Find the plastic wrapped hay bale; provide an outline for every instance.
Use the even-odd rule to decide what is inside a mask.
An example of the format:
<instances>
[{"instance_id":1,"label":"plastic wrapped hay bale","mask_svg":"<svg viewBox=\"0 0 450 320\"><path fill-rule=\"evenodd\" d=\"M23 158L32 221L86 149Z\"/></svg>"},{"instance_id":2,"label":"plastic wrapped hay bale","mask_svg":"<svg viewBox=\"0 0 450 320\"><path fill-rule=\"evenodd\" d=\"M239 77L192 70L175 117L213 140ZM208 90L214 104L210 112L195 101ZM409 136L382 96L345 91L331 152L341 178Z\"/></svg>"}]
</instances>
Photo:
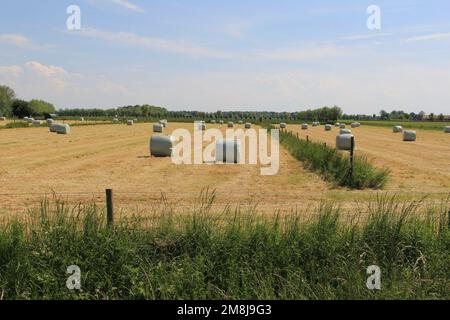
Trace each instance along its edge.
<instances>
[{"instance_id":1,"label":"plastic wrapped hay bale","mask_svg":"<svg viewBox=\"0 0 450 320\"><path fill-rule=\"evenodd\" d=\"M399 133L403 132L403 127L398 125L396 126L394 126L393 129L393 133Z\"/></svg>"},{"instance_id":2,"label":"plastic wrapped hay bale","mask_svg":"<svg viewBox=\"0 0 450 320\"><path fill-rule=\"evenodd\" d=\"M164 128L163 124L159 123L155 124L153 126L153 132L156 133L162 133L164 129Z\"/></svg>"},{"instance_id":3,"label":"plastic wrapped hay bale","mask_svg":"<svg viewBox=\"0 0 450 320\"><path fill-rule=\"evenodd\" d=\"M240 160L241 150L241 144L239 140L216 140L216 162L221 163L233 163L237 164Z\"/></svg>"},{"instance_id":4,"label":"plastic wrapped hay bale","mask_svg":"<svg viewBox=\"0 0 450 320\"><path fill-rule=\"evenodd\" d=\"M175 137L171 136L152 136L150 139L150 152L151 156L158 157L171 157L175 141Z\"/></svg>"},{"instance_id":5,"label":"plastic wrapped hay bale","mask_svg":"<svg viewBox=\"0 0 450 320\"><path fill-rule=\"evenodd\" d=\"M350 151L352 148L352 138L354 141L354 136L351 134L341 134L336 137L336 148L339 150Z\"/></svg>"},{"instance_id":6,"label":"plastic wrapped hay bale","mask_svg":"<svg viewBox=\"0 0 450 320\"><path fill-rule=\"evenodd\" d=\"M417 135L416 136L416 131L408 130L410 131L404 131L403 134L403 141L411 142L416 141Z\"/></svg>"}]
</instances>

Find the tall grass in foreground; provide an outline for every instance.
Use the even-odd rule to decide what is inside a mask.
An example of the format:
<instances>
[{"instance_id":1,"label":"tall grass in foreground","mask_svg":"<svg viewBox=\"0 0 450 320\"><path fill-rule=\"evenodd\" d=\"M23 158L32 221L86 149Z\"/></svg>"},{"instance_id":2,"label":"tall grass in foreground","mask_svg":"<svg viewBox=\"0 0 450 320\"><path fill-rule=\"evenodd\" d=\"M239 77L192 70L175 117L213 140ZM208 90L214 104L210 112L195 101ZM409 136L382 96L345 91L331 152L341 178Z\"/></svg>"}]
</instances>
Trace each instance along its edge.
<instances>
[{"instance_id":1,"label":"tall grass in foreground","mask_svg":"<svg viewBox=\"0 0 450 320\"><path fill-rule=\"evenodd\" d=\"M354 189L382 189L388 181L389 173L388 169L377 169L366 157L355 155L354 160L353 172L352 173L348 156L341 152L322 143L313 142L299 139L291 133L283 131L280 134L280 143L297 159L303 162L306 168L311 170L320 172L324 179L337 185L348 187Z\"/></svg>"},{"instance_id":2,"label":"tall grass in foreground","mask_svg":"<svg viewBox=\"0 0 450 320\"><path fill-rule=\"evenodd\" d=\"M112 228L105 226L103 210L95 205L68 207L62 202L51 203L45 202L22 222L14 221L0 226L0 298L5 299L450 299L450 235L446 213L447 208L428 207L426 216L419 217L418 212L425 209L417 202L399 204L395 198L381 197L364 210L355 209L355 218L366 211L364 219L345 222L339 209L330 204L320 204L306 220L304 214L296 213L286 216L271 217L228 211L218 214L212 213L210 203L206 203L186 215L175 215L165 206L144 220L135 218L121 221ZM374 293L366 288L366 267L376 264L382 269L382 289ZM82 273L82 291L76 292L66 289L66 268L71 265L79 265Z\"/></svg>"}]
</instances>

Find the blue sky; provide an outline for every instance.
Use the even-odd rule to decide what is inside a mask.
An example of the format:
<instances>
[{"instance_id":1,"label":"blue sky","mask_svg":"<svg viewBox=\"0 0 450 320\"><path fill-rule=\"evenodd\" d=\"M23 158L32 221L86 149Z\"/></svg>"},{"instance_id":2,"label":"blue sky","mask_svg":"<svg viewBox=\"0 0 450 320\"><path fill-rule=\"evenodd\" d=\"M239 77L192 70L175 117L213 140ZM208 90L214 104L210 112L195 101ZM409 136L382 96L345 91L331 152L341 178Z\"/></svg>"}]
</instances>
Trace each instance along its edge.
<instances>
[{"instance_id":1,"label":"blue sky","mask_svg":"<svg viewBox=\"0 0 450 320\"><path fill-rule=\"evenodd\" d=\"M348 113L377 113L380 109L450 113L450 1L440 1L355 1L245 0L210 1L204 0L162 0L154 1L132 0L43 0L39 1L3 0L0 15L0 83L13 87L19 97L26 99L41 98L52 102L59 107L99 107L103 108L145 103L165 106L172 110L193 109L206 111L225 110L258 110L293 111L329 105L339 105ZM81 7L81 29L72 31L66 29L67 7L73 4ZM381 30L368 30L366 23L369 16L366 11L369 5L377 5L381 10Z\"/></svg>"}]
</instances>

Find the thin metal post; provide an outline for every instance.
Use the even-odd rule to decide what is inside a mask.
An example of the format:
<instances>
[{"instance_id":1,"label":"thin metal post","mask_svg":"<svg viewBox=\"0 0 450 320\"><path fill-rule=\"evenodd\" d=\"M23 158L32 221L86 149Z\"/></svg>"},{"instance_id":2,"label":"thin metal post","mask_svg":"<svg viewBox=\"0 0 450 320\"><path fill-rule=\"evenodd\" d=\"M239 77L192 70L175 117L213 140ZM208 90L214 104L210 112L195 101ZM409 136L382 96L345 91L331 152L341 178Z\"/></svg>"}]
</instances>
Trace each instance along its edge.
<instances>
[{"instance_id":1,"label":"thin metal post","mask_svg":"<svg viewBox=\"0 0 450 320\"><path fill-rule=\"evenodd\" d=\"M352 178L353 174L354 155L355 142L355 139L352 135L351 139L351 143L350 158L350 178Z\"/></svg>"},{"instance_id":2,"label":"thin metal post","mask_svg":"<svg viewBox=\"0 0 450 320\"><path fill-rule=\"evenodd\" d=\"M111 189L106 189L106 196L107 214L107 222L108 226L112 226L114 223L114 217L113 198L113 190Z\"/></svg>"}]
</instances>

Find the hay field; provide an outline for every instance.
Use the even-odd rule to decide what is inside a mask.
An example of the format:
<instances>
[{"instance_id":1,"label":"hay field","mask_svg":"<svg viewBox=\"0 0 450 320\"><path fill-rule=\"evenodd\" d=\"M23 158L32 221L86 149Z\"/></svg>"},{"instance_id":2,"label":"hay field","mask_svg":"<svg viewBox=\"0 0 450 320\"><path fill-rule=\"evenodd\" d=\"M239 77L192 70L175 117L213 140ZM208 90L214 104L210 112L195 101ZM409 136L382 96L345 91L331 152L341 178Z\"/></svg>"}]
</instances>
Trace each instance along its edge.
<instances>
[{"instance_id":1,"label":"hay field","mask_svg":"<svg viewBox=\"0 0 450 320\"><path fill-rule=\"evenodd\" d=\"M279 174L275 176L261 176L259 166L247 165L173 165L170 158L149 158L149 139L152 134L152 124L137 124L131 127L124 125L109 125L73 127L70 135L60 135L50 134L46 128L13 129L1 131L0 146L2 153L0 160L0 214L21 210L33 205L43 197L43 193L51 194L53 190L71 202L95 200L100 202L104 201L104 190L110 187L114 189L116 206L130 212L144 212L161 198L161 192L166 193L167 199L178 210L196 203L201 190L206 187L217 190L217 205L258 204L260 208L271 211L277 208L287 208L307 205L314 201L320 200L328 186L319 177L302 169L299 163L282 149ZM178 128L193 130L193 124L169 124L166 134Z\"/></svg>"},{"instance_id":2,"label":"hay field","mask_svg":"<svg viewBox=\"0 0 450 320\"><path fill-rule=\"evenodd\" d=\"M364 155L373 160L376 166L389 168L391 172L390 180L385 189L389 191L396 192L414 197L420 194L429 194L436 197L444 196L450 194L450 134L446 134L441 131L417 130L417 142L403 142L403 133L393 133L391 128L384 128L365 126L357 128L350 128L356 139L356 154ZM334 147L339 129L334 127L331 132L326 132L323 126L311 127L307 130L301 130L300 125L289 125L287 130L298 133L300 138L305 139L307 135L311 141L324 142Z\"/></svg>"},{"instance_id":3,"label":"hay field","mask_svg":"<svg viewBox=\"0 0 450 320\"><path fill-rule=\"evenodd\" d=\"M2 152L0 159L0 215L24 211L55 191L62 198L72 203L95 199L101 205L104 200L104 189L113 188L115 192L115 206L127 213L146 214L152 206L156 206L161 198L161 193L165 193L168 202L178 211L192 207L198 200L201 190L208 187L217 191L216 204L219 210L228 205L242 205L244 210L254 205L264 212L288 212L296 208L302 209L312 205L323 199L339 201L343 206L353 207L355 201L363 202L376 195L379 191L368 190L350 191L343 188L332 188L317 175L304 170L301 164L282 149L280 153L280 172L274 176L260 176L260 166L246 165L174 165L169 158L149 158L149 139L152 134L152 124L137 124L131 127L124 125L109 125L73 127L70 136L50 134L47 128L30 128L2 130L0 134L0 148ZM450 135L430 131L418 132L418 141L414 143L402 143L400 135L393 135L389 129L363 127L353 130L357 138L358 151L374 159L377 165L390 167L392 178L386 189L400 194L404 198L418 197L429 192L433 198L445 198L450 189ZM309 134L311 138L334 144L337 128L330 133L324 132L322 126L305 131L298 129L301 136ZM193 130L193 124L172 124L166 130L166 134L178 128ZM295 131L299 126L290 125L287 129ZM225 125L207 126L225 129Z\"/></svg>"}]
</instances>

